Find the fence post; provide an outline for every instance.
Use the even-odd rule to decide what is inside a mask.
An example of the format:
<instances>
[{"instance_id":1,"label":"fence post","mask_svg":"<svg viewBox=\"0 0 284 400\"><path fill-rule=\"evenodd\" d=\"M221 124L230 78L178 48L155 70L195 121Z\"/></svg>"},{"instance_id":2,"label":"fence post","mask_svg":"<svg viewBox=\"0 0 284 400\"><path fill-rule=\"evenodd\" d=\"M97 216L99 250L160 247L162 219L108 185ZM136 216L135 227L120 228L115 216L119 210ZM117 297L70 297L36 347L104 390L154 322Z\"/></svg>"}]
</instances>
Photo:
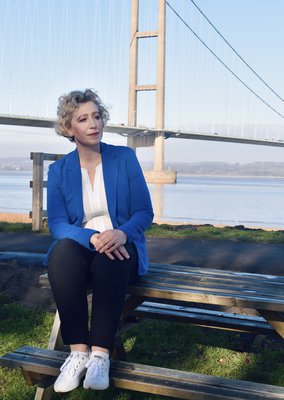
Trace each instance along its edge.
<instances>
[{"instance_id":1,"label":"fence post","mask_svg":"<svg viewBox=\"0 0 284 400\"><path fill-rule=\"evenodd\" d=\"M32 194L32 231L38 231L42 225L43 209L43 190L44 184L43 179L44 173L44 153L31 153L31 158L33 161L33 171Z\"/></svg>"}]
</instances>

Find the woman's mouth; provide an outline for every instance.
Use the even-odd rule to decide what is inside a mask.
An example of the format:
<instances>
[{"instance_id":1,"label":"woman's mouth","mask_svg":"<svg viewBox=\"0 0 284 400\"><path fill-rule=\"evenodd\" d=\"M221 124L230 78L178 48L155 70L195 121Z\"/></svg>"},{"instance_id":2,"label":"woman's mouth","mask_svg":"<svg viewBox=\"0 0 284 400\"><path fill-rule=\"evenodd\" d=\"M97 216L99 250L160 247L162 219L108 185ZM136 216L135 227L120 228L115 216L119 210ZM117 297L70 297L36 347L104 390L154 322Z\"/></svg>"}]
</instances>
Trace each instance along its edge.
<instances>
[{"instance_id":1,"label":"woman's mouth","mask_svg":"<svg viewBox=\"0 0 284 400\"><path fill-rule=\"evenodd\" d=\"M87 136L96 136L100 135L100 132L90 132L92 133L88 133Z\"/></svg>"}]
</instances>

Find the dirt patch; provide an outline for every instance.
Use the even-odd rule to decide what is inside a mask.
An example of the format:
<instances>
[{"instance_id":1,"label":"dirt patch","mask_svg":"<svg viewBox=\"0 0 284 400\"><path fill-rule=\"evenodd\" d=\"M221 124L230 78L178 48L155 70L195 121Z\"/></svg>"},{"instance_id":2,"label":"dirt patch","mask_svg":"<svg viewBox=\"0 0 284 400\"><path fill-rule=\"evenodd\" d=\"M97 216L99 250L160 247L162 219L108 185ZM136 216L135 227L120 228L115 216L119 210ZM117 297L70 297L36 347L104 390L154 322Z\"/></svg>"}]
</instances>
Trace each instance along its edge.
<instances>
[{"instance_id":1,"label":"dirt patch","mask_svg":"<svg viewBox=\"0 0 284 400\"><path fill-rule=\"evenodd\" d=\"M0 260L0 293L6 296L13 301L19 302L29 307L45 309L51 308L53 304L51 290L49 289L43 289L39 287L39 276L47 271L46 270L39 261L31 263L32 262L26 262L18 258L14 258L7 260Z\"/></svg>"}]
</instances>

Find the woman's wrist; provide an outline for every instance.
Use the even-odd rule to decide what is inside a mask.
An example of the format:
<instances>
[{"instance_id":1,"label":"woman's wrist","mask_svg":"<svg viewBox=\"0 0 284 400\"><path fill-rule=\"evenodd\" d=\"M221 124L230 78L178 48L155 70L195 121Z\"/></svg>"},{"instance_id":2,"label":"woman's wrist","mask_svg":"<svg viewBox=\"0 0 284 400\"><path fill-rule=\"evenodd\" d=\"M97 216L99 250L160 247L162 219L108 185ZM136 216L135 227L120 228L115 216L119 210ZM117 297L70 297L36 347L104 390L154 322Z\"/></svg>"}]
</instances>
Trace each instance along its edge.
<instances>
[{"instance_id":1,"label":"woman's wrist","mask_svg":"<svg viewBox=\"0 0 284 400\"><path fill-rule=\"evenodd\" d=\"M97 238L99 234L100 233L95 233L90 237L89 241L90 247L92 250L95 246L96 240L97 242Z\"/></svg>"},{"instance_id":2,"label":"woman's wrist","mask_svg":"<svg viewBox=\"0 0 284 400\"><path fill-rule=\"evenodd\" d=\"M122 244L125 244L126 243L128 238L125 232L119 229L118 230L123 239L124 243Z\"/></svg>"}]
</instances>

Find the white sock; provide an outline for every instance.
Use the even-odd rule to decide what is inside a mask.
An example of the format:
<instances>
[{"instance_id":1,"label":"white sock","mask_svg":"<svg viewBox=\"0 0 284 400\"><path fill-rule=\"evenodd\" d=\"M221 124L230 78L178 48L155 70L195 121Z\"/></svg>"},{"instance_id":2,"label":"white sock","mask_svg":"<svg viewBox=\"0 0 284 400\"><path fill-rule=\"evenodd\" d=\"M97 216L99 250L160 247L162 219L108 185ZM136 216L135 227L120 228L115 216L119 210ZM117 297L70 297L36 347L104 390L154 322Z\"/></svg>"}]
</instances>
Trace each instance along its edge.
<instances>
[{"instance_id":1,"label":"white sock","mask_svg":"<svg viewBox=\"0 0 284 400\"><path fill-rule=\"evenodd\" d=\"M84 352L72 350L71 353L71 354L75 353L81 355L85 357L89 357L89 352L87 351L88 352Z\"/></svg>"}]
</instances>

